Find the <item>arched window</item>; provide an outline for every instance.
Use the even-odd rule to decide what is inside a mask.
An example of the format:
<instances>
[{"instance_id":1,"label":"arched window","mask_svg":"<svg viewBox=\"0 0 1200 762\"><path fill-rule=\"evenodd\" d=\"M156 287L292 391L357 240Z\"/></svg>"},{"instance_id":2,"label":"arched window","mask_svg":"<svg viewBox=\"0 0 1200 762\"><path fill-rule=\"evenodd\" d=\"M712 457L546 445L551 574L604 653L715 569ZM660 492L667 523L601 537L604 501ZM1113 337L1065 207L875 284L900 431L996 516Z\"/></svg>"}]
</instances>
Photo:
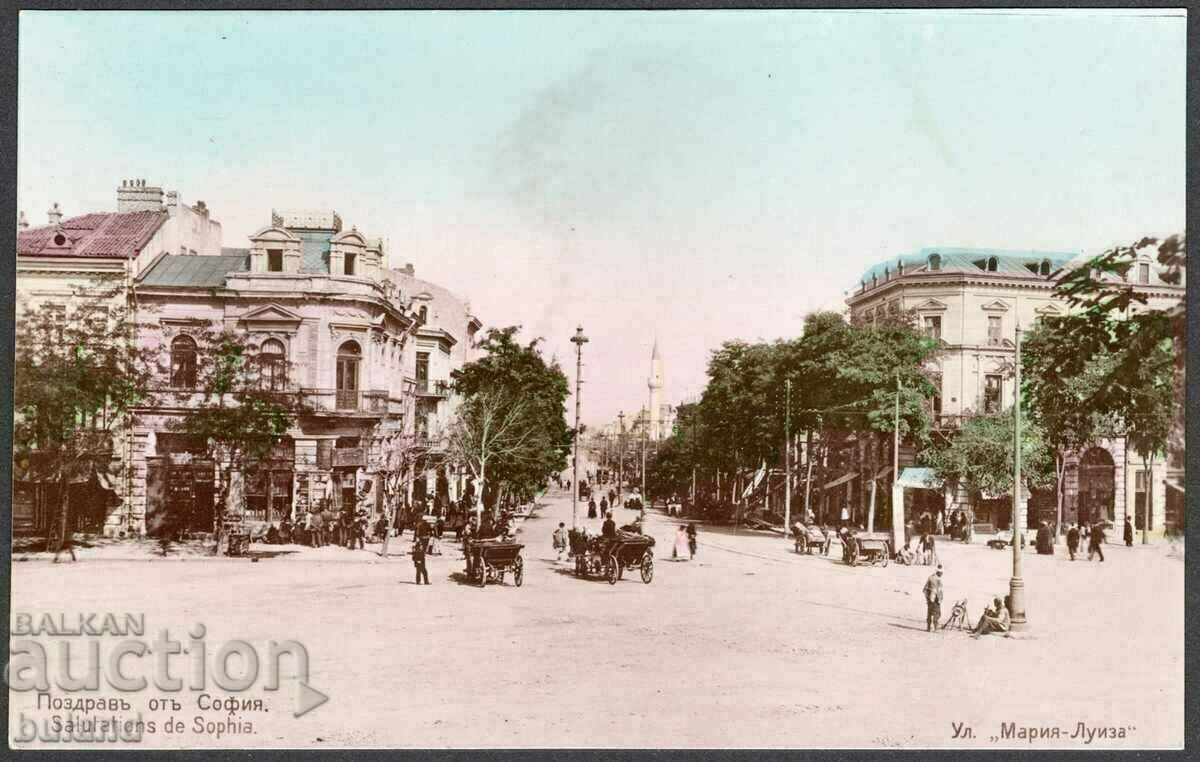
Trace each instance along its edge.
<instances>
[{"instance_id":1,"label":"arched window","mask_svg":"<svg viewBox=\"0 0 1200 762\"><path fill-rule=\"evenodd\" d=\"M994 256L987 258L986 267L986 271L991 272L997 271L998 267L998 259Z\"/></svg>"},{"instance_id":2,"label":"arched window","mask_svg":"<svg viewBox=\"0 0 1200 762\"><path fill-rule=\"evenodd\" d=\"M423 324L427 323L428 315L428 309L427 305L422 305L419 310L419 322Z\"/></svg>"},{"instance_id":3,"label":"arched window","mask_svg":"<svg viewBox=\"0 0 1200 762\"><path fill-rule=\"evenodd\" d=\"M170 385L175 388L192 389L197 385L197 352L195 340L184 334L173 339L171 346L171 366Z\"/></svg>"},{"instance_id":4,"label":"arched window","mask_svg":"<svg viewBox=\"0 0 1200 762\"><path fill-rule=\"evenodd\" d=\"M1051 271L1051 265L1049 259L1045 259L1040 263L1038 271L1040 275L1045 276L1049 276Z\"/></svg>"},{"instance_id":5,"label":"arched window","mask_svg":"<svg viewBox=\"0 0 1200 762\"><path fill-rule=\"evenodd\" d=\"M356 410L359 406L359 369L362 352L358 343L352 340L344 343L338 348L336 371L336 404L338 409Z\"/></svg>"},{"instance_id":6,"label":"arched window","mask_svg":"<svg viewBox=\"0 0 1200 762\"><path fill-rule=\"evenodd\" d=\"M931 271L941 271L942 259L939 254L934 253L929 256L928 261L928 269Z\"/></svg>"},{"instance_id":7,"label":"arched window","mask_svg":"<svg viewBox=\"0 0 1200 762\"><path fill-rule=\"evenodd\" d=\"M273 390L281 390L286 388L287 384L286 359L286 350L283 343L275 339L267 339L262 343L259 354L262 384L264 389Z\"/></svg>"}]
</instances>

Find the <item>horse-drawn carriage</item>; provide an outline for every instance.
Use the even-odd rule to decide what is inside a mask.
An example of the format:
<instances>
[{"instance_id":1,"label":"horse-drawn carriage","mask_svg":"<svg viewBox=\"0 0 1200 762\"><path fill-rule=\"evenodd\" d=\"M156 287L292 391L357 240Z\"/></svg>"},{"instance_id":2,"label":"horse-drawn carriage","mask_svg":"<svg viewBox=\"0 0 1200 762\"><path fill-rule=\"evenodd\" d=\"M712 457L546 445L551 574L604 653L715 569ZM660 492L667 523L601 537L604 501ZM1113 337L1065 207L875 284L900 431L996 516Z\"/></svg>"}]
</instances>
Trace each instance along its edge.
<instances>
[{"instance_id":1,"label":"horse-drawn carriage","mask_svg":"<svg viewBox=\"0 0 1200 762\"><path fill-rule=\"evenodd\" d=\"M855 566L862 564L880 565L887 567L891 554L890 544L887 539L857 534L853 534L843 540L843 559L848 565Z\"/></svg>"},{"instance_id":2,"label":"horse-drawn carriage","mask_svg":"<svg viewBox=\"0 0 1200 762\"><path fill-rule=\"evenodd\" d=\"M653 577L653 553L654 539L648 536L619 530L616 537L589 536L573 532L570 536L570 548L575 560L575 574L580 577L601 576L614 586L626 570L638 569L643 582L648 585Z\"/></svg>"},{"instance_id":3,"label":"horse-drawn carriage","mask_svg":"<svg viewBox=\"0 0 1200 762\"><path fill-rule=\"evenodd\" d=\"M486 586L489 582L503 584L505 573L511 570L514 584L519 587L523 584L523 559L521 553L523 544L497 538L493 539L475 540L466 542L467 573L468 579L482 587Z\"/></svg>"},{"instance_id":4,"label":"horse-drawn carriage","mask_svg":"<svg viewBox=\"0 0 1200 762\"><path fill-rule=\"evenodd\" d=\"M802 554L822 553L827 540L825 532L815 524L806 525L800 522L795 522L792 527L795 543L795 552Z\"/></svg>"}]
</instances>

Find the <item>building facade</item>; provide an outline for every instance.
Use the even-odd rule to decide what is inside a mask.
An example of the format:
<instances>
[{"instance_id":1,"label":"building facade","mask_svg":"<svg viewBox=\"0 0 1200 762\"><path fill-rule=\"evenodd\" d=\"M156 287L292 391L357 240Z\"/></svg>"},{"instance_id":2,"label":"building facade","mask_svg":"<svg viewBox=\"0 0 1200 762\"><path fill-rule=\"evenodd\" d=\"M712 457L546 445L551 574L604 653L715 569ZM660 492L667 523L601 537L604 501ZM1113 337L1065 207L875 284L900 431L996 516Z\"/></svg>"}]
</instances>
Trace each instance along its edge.
<instances>
[{"instance_id":1,"label":"building facade","mask_svg":"<svg viewBox=\"0 0 1200 762\"><path fill-rule=\"evenodd\" d=\"M889 260L868 269L847 302L852 320L869 322L885 314L913 311L921 329L939 342L940 350L928 369L938 393L931 402L937 429L952 433L966 417L1010 411L1014 398L1013 370L1018 329L1029 330L1043 317L1066 315L1068 306L1052 294L1058 275L1088 259L1078 252L1045 252L933 247ZM1183 519L1168 512L1165 490L1166 462L1157 456L1146 473L1139 457L1120 439L1099 441L1069 458L1065 486L1064 522L1110 520L1119 526L1128 514L1139 530L1145 520L1152 533L1175 529ZM1167 283L1151 249L1140 253L1127 281L1149 300L1144 309L1172 309L1185 297L1185 286ZM986 495L970 496L961 491L945 497L946 507L973 507L977 520L1005 526L1011 513L1010 497ZM1028 522L1055 520L1056 498L1036 491L1030 501ZM1147 502L1153 503L1151 516L1144 515Z\"/></svg>"},{"instance_id":2,"label":"building facade","mask_svg":"<svg viewBox=\"0 0 1200 762\"><path fill-rule=\"evenodd\" d=\"M146 185L145 180L125 180L116 190L116 211L97 212L66 218L56 202L48 212L46 225L30 226L23 212L19 215L16 258L16 307L18 317L46 309L51 319L65 326L68 321L105 319L118 310L130 311L134 280L160 256L176 252L206 254L220 250L222 229L201 200L190 206L181 203L177 192ZM133 492L128 427L124 421L113 428L113 479L105 476L72 487L71 504L79 506L74 529L119 534L126 528L113 504L128 504ZM48 506L55 504L58 488L39 477L33 463L14 462L13 530L17 534L44 532L49 520Z\"/></svg>"},{"instance_id":3,"label":"building facade","mask_svg":"<svg viewBox=\"0 0 1200 762\"><path fill-rule=\"evenodd\" d=\"M274 355L285 370L273 388L296 394L305 406L286 437L266 461L244 473L245 519L266 524L314 510L338 511L363 508L374 514L386 511L388 499L406 502L438 494L454 498L462 486L456 470L444 460L443 430L454 410L449 375L466 361L478 323L449 291L415 277L412 268L388 270L381 241L342 227L340 216L331 211L273 212L272 223L251 235L248 249L225 249L215 256L164 254L134 282L142 339L168 359L172 377L165 379L173 400L140 410L132 429L134 489L126 524L152 535L165 517L190 516L188 530L207 531L215 519L213 462L206 462L206 446L175 432L189 410L188 383L195 384L196 372L175 372L205 359L195 355L203 332L214 326L244 333L260 358ZM388 495L388 477L396 468L396 448L405 448L413 459L402 495Z\"/></svg>"}]
</instances>

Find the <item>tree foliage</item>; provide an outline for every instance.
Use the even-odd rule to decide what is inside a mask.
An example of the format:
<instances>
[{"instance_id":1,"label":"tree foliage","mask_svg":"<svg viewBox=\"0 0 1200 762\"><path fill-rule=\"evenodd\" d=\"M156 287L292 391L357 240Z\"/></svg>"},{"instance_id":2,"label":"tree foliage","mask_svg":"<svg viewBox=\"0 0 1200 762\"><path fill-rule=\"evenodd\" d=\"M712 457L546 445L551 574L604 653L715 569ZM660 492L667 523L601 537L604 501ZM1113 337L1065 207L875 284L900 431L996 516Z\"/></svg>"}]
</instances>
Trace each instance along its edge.
<instances>
[{"instance_id":1,"label":"tree foliage","mask_svg":"<svg viewBox=\"0 0 1200 762\"><path fill-rule=\"evenodd\" d=\"M922 453L922 461L936 469L946 483L962 485L973 491L999 495L1013 492L1015 441L1013 415L1005 414L973 417L965 420L956 435L943 446L931 448ZM1022 482L1026 488L1046 487L1054 483L1055 475L1054 455L1040 428L1035 425L1023 425L1021 443L1022 465Z\"/></svg>"},{"instance_id":2,"label":"tree foliage","mask_svg":"<svg viewBox=\"0 0 1200 762\"><path fill-rule=\"evenodd\" d=\"M502 329L490 329L477 345L485 355L454 373L453 380L462 401L450 433L451 446L455 456L472 470L481 496L490 508L500 496L502 489L522 497L529 497L548 483L550 476L565 468L573 434L565 419L565 401L570 391L566 377L556 362L547 363L539 350L540 338L521 345L517 339L518 325Z\"/></svg>"},{"instance_id":3,"label":"tree foliage","mask_svg":"<svg viewBox=\"0 0 1200 762\"><path fill-rule=\"evenodd\" d=\"M48 537L49 550L59 549L72 522L68 485L98 475L120 477L121 460L114 457L115 438L127 423L131 410L144 400L153 378L154 355L136 346L125 305L118 299L120 284L99 280L77 290L68 314L61 305L44 304L17 314L14 353L14 464L29 477L57 484L59 504Z\"/></svg>"}]
</instances>

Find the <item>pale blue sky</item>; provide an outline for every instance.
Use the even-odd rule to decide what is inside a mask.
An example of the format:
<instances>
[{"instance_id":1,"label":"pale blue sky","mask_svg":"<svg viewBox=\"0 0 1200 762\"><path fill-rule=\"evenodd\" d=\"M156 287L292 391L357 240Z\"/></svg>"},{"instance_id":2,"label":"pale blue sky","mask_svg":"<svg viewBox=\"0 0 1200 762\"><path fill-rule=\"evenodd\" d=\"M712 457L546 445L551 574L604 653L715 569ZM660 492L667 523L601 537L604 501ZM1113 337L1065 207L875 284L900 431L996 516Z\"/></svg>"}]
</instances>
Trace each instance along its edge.
<instances>
[{"instance_id":1,"label":"pale blue sky","mask_svg":"<svg viewBox=\"0 0 1200 762\"><path fill-rule=\"evenodd\" d=\"M120 179L138 177L208 203L232 247L269 220L270 208L336 208L347 224L388 239L392 264L415 263L417 273L462 292L486 325L523 324L573 369L571 335L577 322L586 328L584 419L597 422L644 404L651 343L658 334L672 402L702 389L707 353L726 338L769 339L796 334L810 309L837 308L864 268L885 257L932 245L1087 250L1184 228L1185 18L1130 13L722 12L590 13L21 13L19 88L19 206L38 225L53 200L69 215L113 208Z\"/></svg>"}]
</instances>

